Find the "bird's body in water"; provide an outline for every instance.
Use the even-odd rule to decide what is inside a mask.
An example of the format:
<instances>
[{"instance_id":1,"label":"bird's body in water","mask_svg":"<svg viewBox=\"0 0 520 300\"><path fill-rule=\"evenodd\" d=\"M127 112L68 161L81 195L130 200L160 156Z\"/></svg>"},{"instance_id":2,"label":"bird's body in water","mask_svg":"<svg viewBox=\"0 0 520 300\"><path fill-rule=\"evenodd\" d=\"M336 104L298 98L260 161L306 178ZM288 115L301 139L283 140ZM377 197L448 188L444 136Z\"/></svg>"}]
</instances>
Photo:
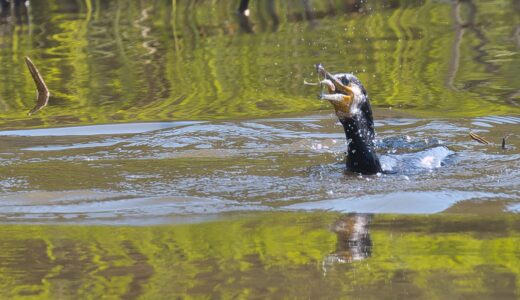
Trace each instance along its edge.
<instances>
[{"instance_id":1,"label":"bird's body in water","mask_svg":"<svg viewBox=\"0 0 520 300\"><path fill-rule=\"evenodd\" d=\"M319 98L323 100L327 100L333 105L336 114L345 131L346 137L348 143L347 158L347 167L350 171L363 174L374 174L383 172L380 162L375 149L375 132L372 111L366 90L361 83L359 79L352 74L348 73L331 74L326 71L321 64L316 65L318 73L326 78L319 83L327 90L322 90Z\"/></svg>"}]
</instances>

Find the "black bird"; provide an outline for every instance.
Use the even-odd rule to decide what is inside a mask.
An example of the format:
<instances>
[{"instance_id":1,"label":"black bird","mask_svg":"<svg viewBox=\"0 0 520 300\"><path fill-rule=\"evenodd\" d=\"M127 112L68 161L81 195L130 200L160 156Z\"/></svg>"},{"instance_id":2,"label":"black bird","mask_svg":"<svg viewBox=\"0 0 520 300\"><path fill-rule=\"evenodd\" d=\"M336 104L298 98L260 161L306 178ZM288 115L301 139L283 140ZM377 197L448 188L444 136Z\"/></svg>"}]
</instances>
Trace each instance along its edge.
<instances>
[{"instance_id":1,"label":"black bird","mask_svg":"<svg viewBox=\"0 0 520 300\"><path fill-rule=\"evenodd\" d=\"M372 111L366 89L363 86L359 79L352 74L348 73L331 74L326 71L320 63L316 67L319 74L325 78L319 83L327 89L327 94L322 90L318 99L327 100L333 105L336 114L344 129L348 145L347 156L347 169L353 172L370 175L383 172L379 159L376 153L374 140L375 134Z\"/></svg>"}]
</instances>

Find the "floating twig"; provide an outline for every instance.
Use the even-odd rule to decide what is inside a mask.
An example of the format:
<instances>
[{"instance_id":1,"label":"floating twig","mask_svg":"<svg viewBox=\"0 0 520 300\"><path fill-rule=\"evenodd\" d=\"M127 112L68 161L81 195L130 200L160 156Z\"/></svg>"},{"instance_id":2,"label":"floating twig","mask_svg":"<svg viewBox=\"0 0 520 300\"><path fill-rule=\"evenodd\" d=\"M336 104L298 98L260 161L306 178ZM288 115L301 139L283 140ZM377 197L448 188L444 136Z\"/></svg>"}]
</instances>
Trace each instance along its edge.
<instances>
[{"instance_id":1,"label":"floating twig","mask_svg":"<svg viewBox=\"0 0 520 300\"><path fill-rule=\"evenodd\" d=\"M504 150L506 150L506 141L511 135L512 134L507 134L509 135L504 136L502 140L502 143L501 148Z\"/></svg>"},{"instance_id":2,"label":"floating twig","mask_svg":"<svg viewBox=\"0 0 520 300\"><path fill-rule=\"evenodd\" d=\"M480 143L485 144L490 144L490 142L483 138L472 132L469 133L469 134L472 139Z\"/></svg>"},{"instance_id":3,"label":"floating twig","mask_svg":"<svg viewBox=\"0 0 520 300\"><path fill-rule=\"evenodd\" d=\"M43 80L43 79L38 70L29 57L24 57L28 68L35 83L37 90L37 99L35 107L29 111L28 115L31 115L36 112L40 110L47 105L50 93L46 85Z\"/></svg>"}]
</instances>

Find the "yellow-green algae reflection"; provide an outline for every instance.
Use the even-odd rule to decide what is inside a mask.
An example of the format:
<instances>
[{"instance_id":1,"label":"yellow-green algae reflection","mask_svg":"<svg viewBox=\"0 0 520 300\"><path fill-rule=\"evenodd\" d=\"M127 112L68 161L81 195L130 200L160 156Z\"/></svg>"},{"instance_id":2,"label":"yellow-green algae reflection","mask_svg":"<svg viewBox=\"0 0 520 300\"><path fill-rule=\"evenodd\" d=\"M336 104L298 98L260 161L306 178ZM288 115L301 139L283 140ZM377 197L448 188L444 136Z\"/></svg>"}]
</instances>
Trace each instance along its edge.
<instances>
[{"instance_id":1,"label":"yellow-green algae reflection","mask_svg":"<svg viewBox=\"0 0 520 300\"><path fill-rule=\"evenodd\" d=\"M2 130L163 120L248 119L285 115L306 116L331 107L313 99L314 89L303 87L303 79L316 80L312 65L320 61L332 71L353 71L365 82L375 108L393 108L420 118L465 117L519 114L520 58L520 6L517 0L461 1L461 7L454 7L455 1L306 1L313 5L309 16L302 1L253 1L249 23L241 22L234 13L238 1L173 1L31 0L28 8L0 12L0 126ZM169 299L179 297L208 298L330 298L514 299L520 297L519 214L402 216L369 215L368 236L361 248L346 239L355 215L313 212L304 213L264 212L222 215L201 223L135 227L123 226L91 226L46 224L0 225L0 298L54 299L113 298ZM5 178L22 178L28 185L14 184L9 192L67 191L73 189L128 189L117 184L125 181L124 172L161 175L163 180L142 178L133 189L151 188L154 192L171 189L178 178L200 175L211 180L213 172L255 166L248 174L273 175L285 170L288 178L296 172L292 164L302 167L318 164L302 156L293 156L289 147L288 155L270 169L253 160L237 159L232 163L201 159L143 160L134 163L123 156L105 164L87 163L70 154L24 153L17 164L6 165L0 173ZM462 176L447 177L449 181L466 182L462 189L494 189L486 182L509 177L491 177L500 171L513 175L511 157L516 154L516 147L495 160ZM41 71L52 94L48 107L32 117L26 115L34 105L34 85L22 58L30 56ZM11 148L0 145L6 155L27 143L39 145L39 141L14 137ZM339 220L346 225L343 234L330 230ZM71 159L44 160L54 155ZM491 165L505 168L482 172ZM273 3L276 20L267 4ZM515 123L504 134L514 133ZM468 182L468 177L482 179Z\"/></svg>"},{"instance_id":2,"label":"yellow-green algae reflection","mask_svg":"<svg viewBox=\"0 0 520 300\"><path fill-rule=\"evenodd\" d=\"M313 92L302 85L304 78L314 79L312 64L322 62L331 70L355 72L367 86L374 106L406 110L418 116L469 116L519 113L519 57L520 37L517 32L520 8L517 1L463 1L456 17L450 1L365 1L348 4L340 1L312 1L311 14L307 16L301 1L274 1L273 10L268 10L262 1L253 1L248 30L234 14L238 1L70 1L50 0L46 1L30 1L30 10L25 13L21 8L15 22L2 22L0 33L0 126L12 128L137 121L254 118L329 109L328 105L308 98ZM25 55L30 56L41 70L52 93L49 107L31 119L25 115L34 102L34 86L22 60Z\"/></svg>"},{"instance_id":3,"label":"yellow-green algae reflection","mask_svg":"<svg viewBox=\"0 0 520 300\"><path fill-rule=\"evenodd\" d=\"M0 298L22 297L44 299L75 298L115 298L168 299L189 295L194 298L356 298L373 299L409 297L434 299L461 298L514 298L520 295L520 259L518 248L520 241L520 220L517 215L485 216L442 215L426 216L404 216L382 215L371 216L368 232L372 247L362 260L329 263L327 258L344 248L338 234L331 232L331 225L340 220L347 222L356 215L342 215L327 213L265 213L230 216L200 223L142 227L1 225L0 230Z\"/></svg>"}]
</instances>

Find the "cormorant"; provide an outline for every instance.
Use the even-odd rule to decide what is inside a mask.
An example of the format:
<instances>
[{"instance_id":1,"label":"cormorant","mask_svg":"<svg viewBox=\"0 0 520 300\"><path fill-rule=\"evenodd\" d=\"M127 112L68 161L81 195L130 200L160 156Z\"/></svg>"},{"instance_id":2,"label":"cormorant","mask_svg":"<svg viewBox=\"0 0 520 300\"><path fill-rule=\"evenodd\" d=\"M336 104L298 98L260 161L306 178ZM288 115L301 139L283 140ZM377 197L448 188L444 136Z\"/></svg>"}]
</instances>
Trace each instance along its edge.
<instances>
[{"instance_id":1,"label":"cormorant","mask_svg":"<svg viewBox=\"0 0 520 300\"><path fill-rule=\"evenodd\" d=\"M344 129L348 145L346 166L349 171L364 174L375 174L383 171L378 157L375 150L375 133L372 112L367 92L358 78L352 74L348 73L331 74L326 71L320 63L316 67L319 74L326 78L320 82L322 86L325 86L327 93L322 90L318 99L327 100L333 105L336 114Z\"/></svg>"}]
</instances>

